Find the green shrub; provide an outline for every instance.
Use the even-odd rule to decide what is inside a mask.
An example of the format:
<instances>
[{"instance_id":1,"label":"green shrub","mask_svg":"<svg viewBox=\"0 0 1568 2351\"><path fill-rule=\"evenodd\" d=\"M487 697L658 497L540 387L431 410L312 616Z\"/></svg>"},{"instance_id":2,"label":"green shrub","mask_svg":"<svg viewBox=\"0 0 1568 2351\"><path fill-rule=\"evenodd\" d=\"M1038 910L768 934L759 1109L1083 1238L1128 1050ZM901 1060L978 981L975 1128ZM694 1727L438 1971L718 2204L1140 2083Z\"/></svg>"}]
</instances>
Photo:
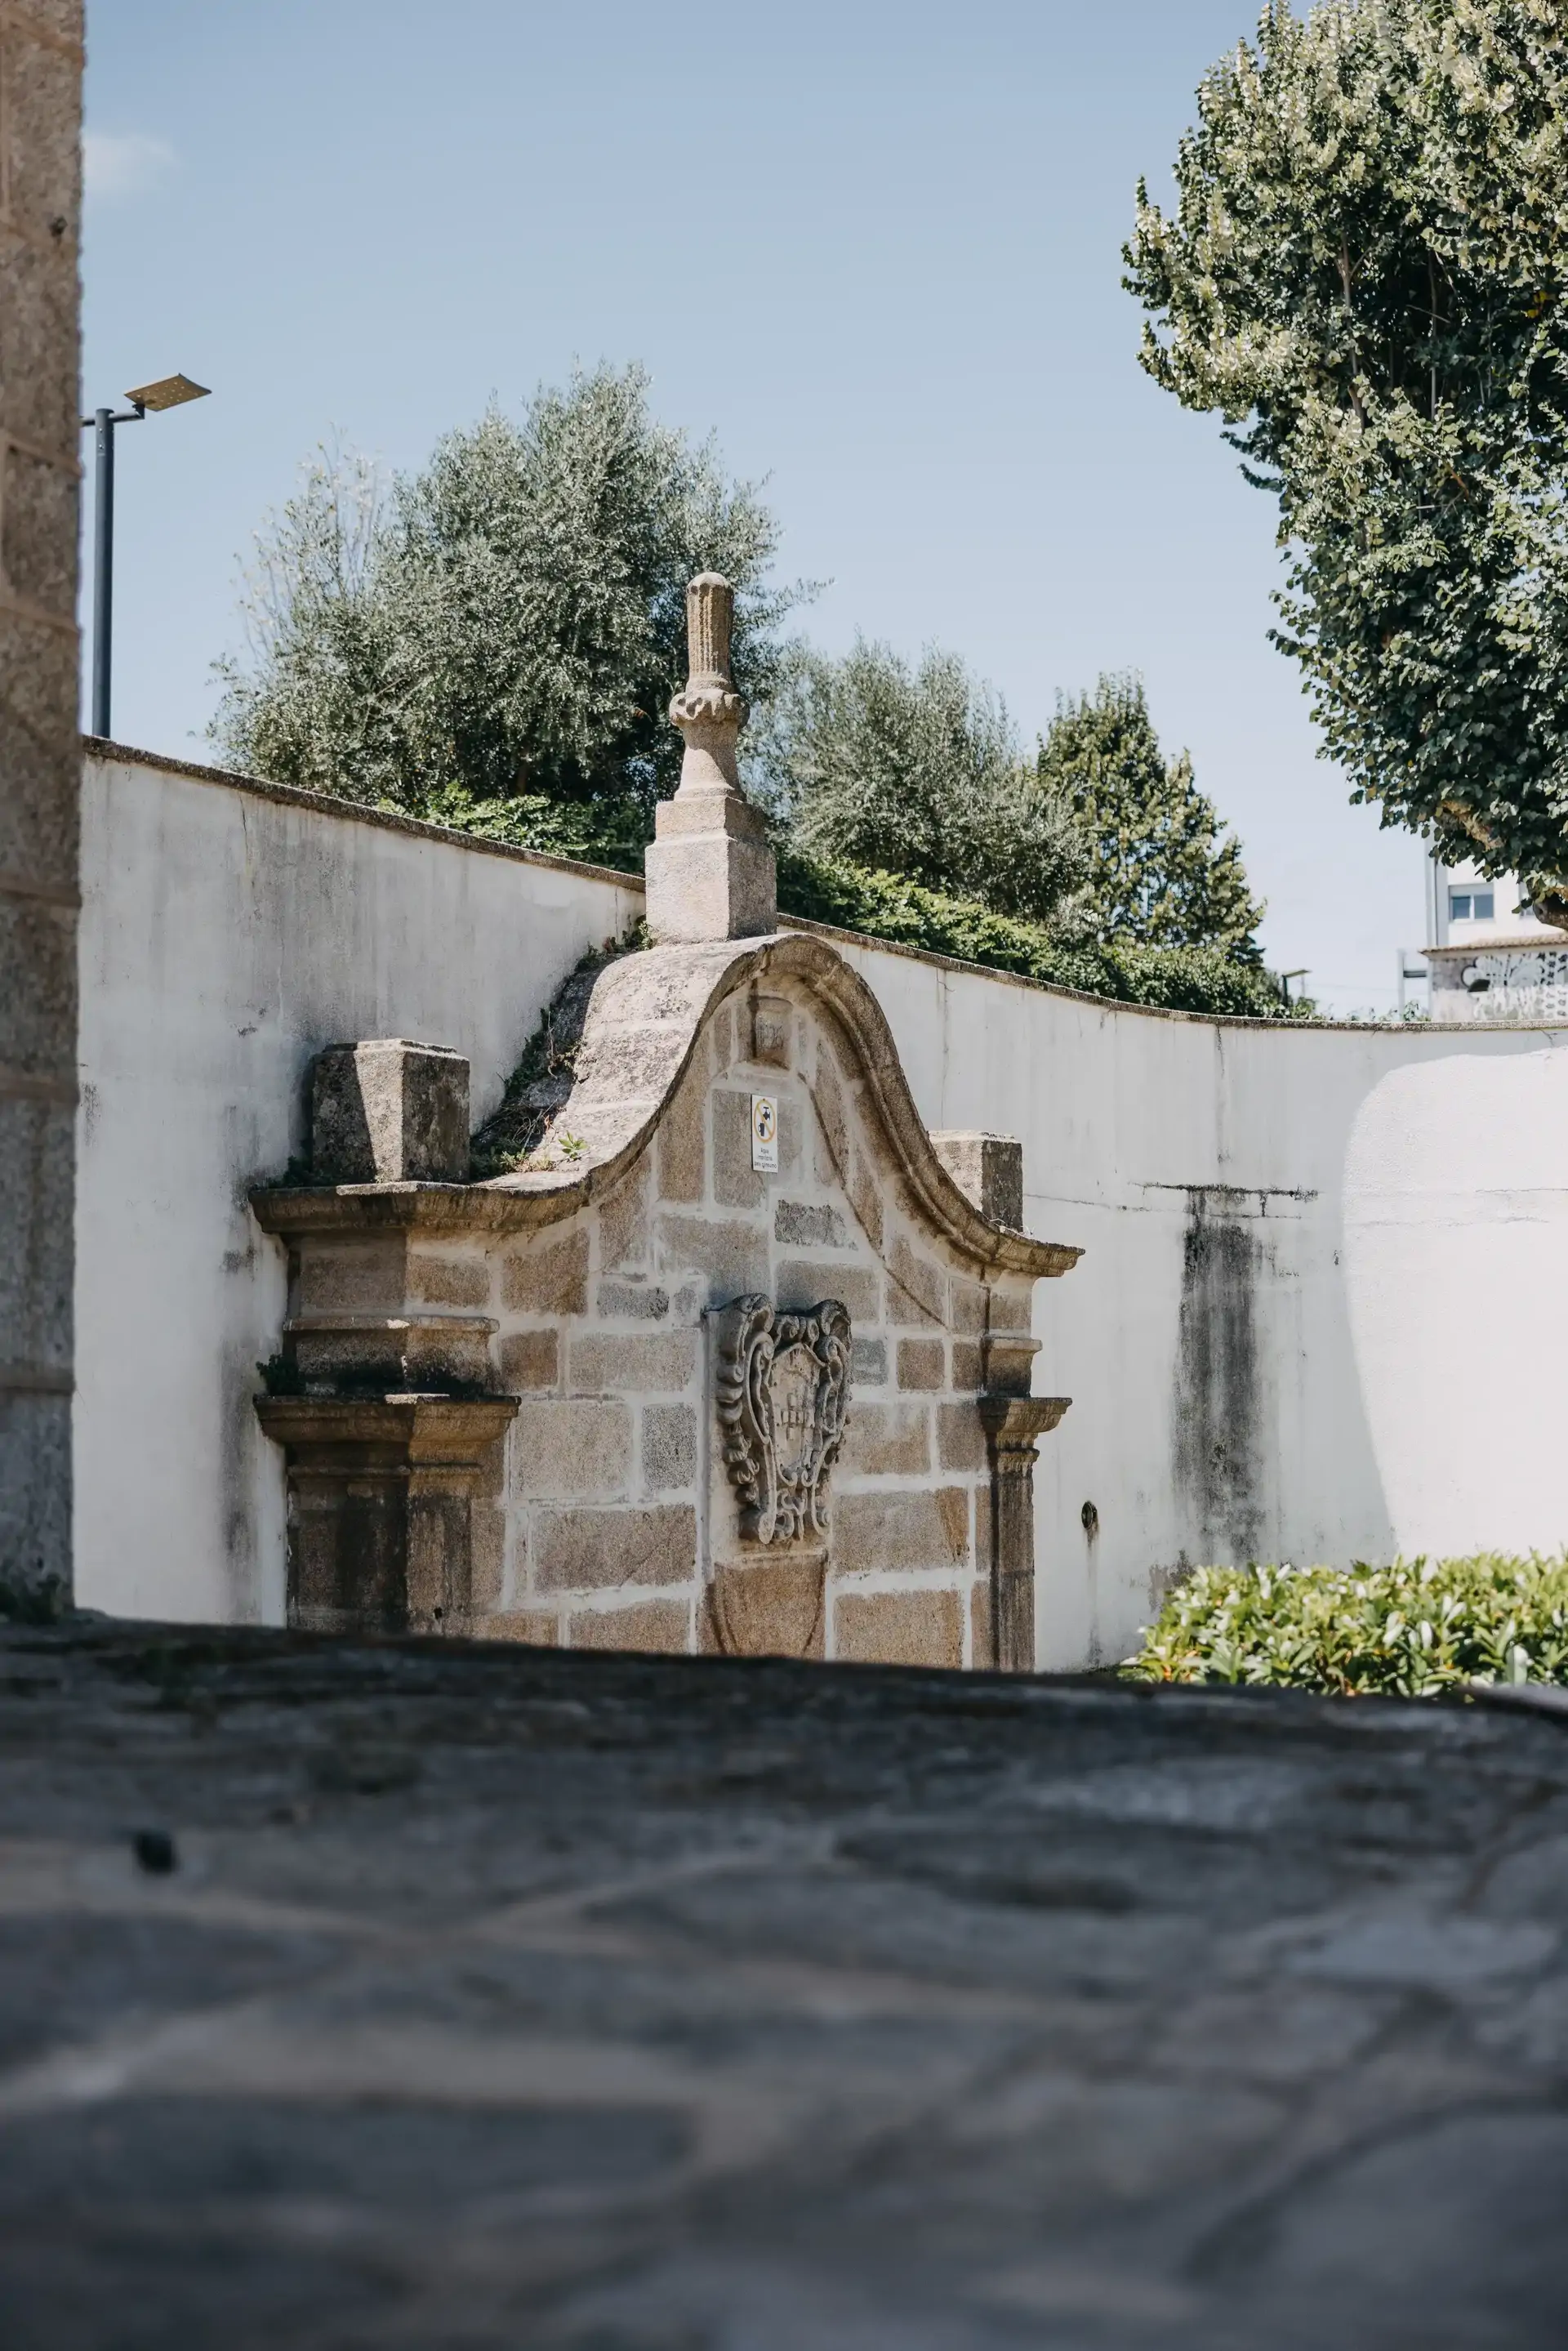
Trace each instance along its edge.
<instances>
[{"instance_id":1,"label":"green shrub","mask_svg":"<svg viewBox=\"0 0 1568 2351\"><path fill-rule=\"evenodd\" d=\"M1094 996L1197 1014L1267 1018L1287 1017L1278 983L1254 963L1222 948L1196 946L1167 947L1123 943L1067 944L1040 924L998 914L979 903L934 892L898 875L806 856L794 848L778 849L779 904L787 913Z\"/></svg>"},{"instance_id":2,"label":"green shrub","mask_svg":"<svg viewBox=\"0 0 1568 2351\"><path fill-rule=\"evenodd\" d=\"M1289 1687L1336 1693L1427 1696L1472 1681L1568 1682L1568 1556L1479 1554L1465 1559L1396 1561L1391 1566L1199 1568L1177 1587L1122 1672L1130 1678L1158 1682L1215 1681Z\"/></svg>"}]
</instances>

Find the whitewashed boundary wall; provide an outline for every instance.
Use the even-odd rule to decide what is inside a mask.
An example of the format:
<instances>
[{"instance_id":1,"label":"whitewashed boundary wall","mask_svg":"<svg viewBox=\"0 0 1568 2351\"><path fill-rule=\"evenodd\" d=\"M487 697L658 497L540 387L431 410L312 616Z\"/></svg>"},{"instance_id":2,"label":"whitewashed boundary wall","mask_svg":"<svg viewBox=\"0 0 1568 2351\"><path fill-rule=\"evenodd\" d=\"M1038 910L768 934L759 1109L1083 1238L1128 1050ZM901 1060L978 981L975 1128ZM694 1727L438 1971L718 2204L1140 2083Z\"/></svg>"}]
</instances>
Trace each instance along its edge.
<instances>
[{"instance_id":1,"label":"whitewashed boundary wall","mask_svg":"<svg viewBox=\"0 0 1568 2351\"><path fill-rule=\"evenodd\" d=\"M641 890L587 869L472 844L303 795L234 785L130 751L88 758L83 802L83 896L76 1537L80 1603L119 1614L281 1623L286 1586L282 1456L255 1425L256 1364L276 1351L285 1313L285 1254L253 1221L246 1194L304 1149L306 1072L313 1054L331 1041L398 1035L450 1045L471 1060L474 1117L488 1116L554 989L587 951L624 932L641 914Z\"/></svg>"},{"instance_id":2,"label":"whitewashed boundary wall","mask_svg":"<svg viewBox=\"0 0 1568 2351\"><path fill-rule=\"evenodd\" d=\"M1288 1028L1182 1018L1096 1003L838 936L887 1012L920 1113L931 1128L992 1127L1023 1140L1029 1228L1087 1250L1071 1281L1042 1286L1035 1388L1075 1398L1036 1472L1040 1662L1068 1667L1123 1654L1169 1575L1199 1560L1386 1558L1397 1550L1554 1546L1568 1536L1559 1433L1568 1414L1568 1354L1556 1343L1559 1300L1568 1293L1568 1030ZM84 803L77 1462L78 1593L116 1613L279 1621L284 1593L283 1467L248 1405L284 1316L282 1250L254 1227L245 1194L301 1148L305 1068L325 1042L399 1033L455 1047L472 1061L474 1116L487 1113L560 977L641 911L639 885L127 753L89 758Z\"/></svg>"},{"instance_id":3,"label":"whitewashed boundary wall","mask_svg":"<svg viewBox=\"0 0 1568 2351\"><path fill-rule=\"evenodd\" d=\"M1036 1389L1075 1399L1036 1470L1039 1658L1063 1666L1123 1656L1174 1573L1198 1562L1386 1560L1397 1552L1556 1548L1568 1538L1561 1431L1568 1410L1568 1353L1559 1344L1555 1301L1568 1296L1568 1031L1255 1024L1165 1015L1086 1001L916 957L855 946L846 950L882 1000L921 1113L933 1126L992 1125L1023 1140L1026 1225L1086 1250L1073 1278L1038 1297Z\"/></svg>"}]
</instances>

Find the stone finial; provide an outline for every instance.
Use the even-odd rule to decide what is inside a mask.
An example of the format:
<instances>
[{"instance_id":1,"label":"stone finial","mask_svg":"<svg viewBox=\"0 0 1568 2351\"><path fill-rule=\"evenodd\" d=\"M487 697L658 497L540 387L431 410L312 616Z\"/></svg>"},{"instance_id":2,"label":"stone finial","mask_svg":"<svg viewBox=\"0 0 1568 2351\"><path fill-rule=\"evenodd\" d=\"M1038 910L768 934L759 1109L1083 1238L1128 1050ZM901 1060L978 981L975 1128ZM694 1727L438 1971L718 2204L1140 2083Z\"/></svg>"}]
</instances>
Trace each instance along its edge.
<instances>
[{"instance_id":1,"label":"stone finial","mask_svg":"<svg viewBox=\"0 0 1568 2351\"><path fill-rule=\"evenodd\" d=\"M470 1065L464 1057L449 1049L393 1039L332 1046L317 1055L311 1075L311 1164L314 1179L324 1184L467 1181L470 1154L469 1114Z\"/></svg>"},{"instance_id":2,"label":"stone finial","mask_svg":"<svg viewBox=\"0 0 1568 2351\"><path fill-rule=\"evenodd\" d=\"M670 704L670 717L684 739L685 750L678 792L656 810L656 839L646 852L647 922L655 943L688 943L763 935L777 925L774 862L761 814L746 801L739 782L738 737L748 714L745 701L735 688L730 664L734 599L732 586L717 573L704 572L688 583L689 679Z\"/></svg>"}]
</instances>

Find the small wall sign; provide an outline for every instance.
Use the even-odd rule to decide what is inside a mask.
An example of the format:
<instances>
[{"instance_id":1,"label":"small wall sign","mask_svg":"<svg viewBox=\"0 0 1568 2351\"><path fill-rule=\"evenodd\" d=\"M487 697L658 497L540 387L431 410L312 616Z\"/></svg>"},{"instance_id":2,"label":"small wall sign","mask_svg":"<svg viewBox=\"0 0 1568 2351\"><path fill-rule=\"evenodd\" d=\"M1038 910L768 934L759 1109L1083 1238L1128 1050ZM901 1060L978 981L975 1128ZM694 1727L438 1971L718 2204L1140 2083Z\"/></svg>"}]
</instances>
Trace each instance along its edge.
<instances>
[{"instance_id":1,"label":"small wall sign","mask_svg":"<svg viewBox=\"0 0 1568 2351\"><path fill-rule=\"evenodd\" d=\"M778 1102L775 1097L753 1093L751 1098L752 1138L752 1165L754 1172L774 1173L778 1171Z\"/></svg>"}]
</instances>

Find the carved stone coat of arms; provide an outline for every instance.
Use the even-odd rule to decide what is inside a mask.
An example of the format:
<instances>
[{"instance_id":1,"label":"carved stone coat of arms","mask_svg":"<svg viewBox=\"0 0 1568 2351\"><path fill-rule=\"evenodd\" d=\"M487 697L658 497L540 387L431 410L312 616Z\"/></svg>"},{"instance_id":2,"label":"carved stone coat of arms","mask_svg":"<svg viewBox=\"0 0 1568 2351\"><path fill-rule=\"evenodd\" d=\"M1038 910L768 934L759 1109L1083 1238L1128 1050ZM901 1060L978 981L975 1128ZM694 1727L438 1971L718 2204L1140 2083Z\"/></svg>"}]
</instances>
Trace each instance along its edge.
<instances>
[{"instance_id":1,"label":"carved stone coat of arms","mask_svg":"<svg viewBox=\"0 0 1568 2351\"><path fill-rule=\"evenodd\" d=\"M828 1300L804 1312L780 1312L766 1297L750 1294L722 1311L718 1321L717 1406L725 1467L740 1498L742 1532L761 1543L788 1542L804 1534L826 1532L826 1476L842 1443L849 1390L850 1317L843 1303Z\"/></svg>"}]
</instances>

